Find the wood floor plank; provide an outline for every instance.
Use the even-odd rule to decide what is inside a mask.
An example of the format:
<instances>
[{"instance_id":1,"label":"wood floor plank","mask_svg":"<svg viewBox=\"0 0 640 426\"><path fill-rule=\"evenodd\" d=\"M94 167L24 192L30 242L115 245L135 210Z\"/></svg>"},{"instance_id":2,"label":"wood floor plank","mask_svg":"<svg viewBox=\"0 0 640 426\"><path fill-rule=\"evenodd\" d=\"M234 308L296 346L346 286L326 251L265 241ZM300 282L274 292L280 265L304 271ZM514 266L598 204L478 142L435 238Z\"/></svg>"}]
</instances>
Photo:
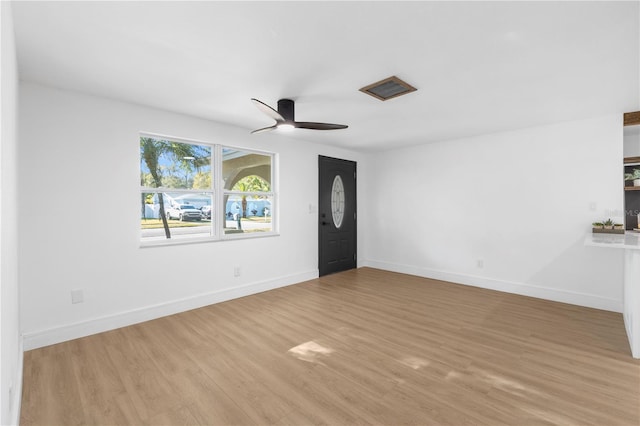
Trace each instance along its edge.
<instances>
[{"instance_id":1,"label":"wood floor plank","mask_svg":"<svg viewBox=\"0 0 640 426\"><path fill-rule=\"evenodd\" d=\"M621 314L596 310L368 268L362 268L36 350L25 352L21 425L255 425L356 425L360 424L399 425L640 425L640 362L631 358Z\"/></svg>"}]
</instances>

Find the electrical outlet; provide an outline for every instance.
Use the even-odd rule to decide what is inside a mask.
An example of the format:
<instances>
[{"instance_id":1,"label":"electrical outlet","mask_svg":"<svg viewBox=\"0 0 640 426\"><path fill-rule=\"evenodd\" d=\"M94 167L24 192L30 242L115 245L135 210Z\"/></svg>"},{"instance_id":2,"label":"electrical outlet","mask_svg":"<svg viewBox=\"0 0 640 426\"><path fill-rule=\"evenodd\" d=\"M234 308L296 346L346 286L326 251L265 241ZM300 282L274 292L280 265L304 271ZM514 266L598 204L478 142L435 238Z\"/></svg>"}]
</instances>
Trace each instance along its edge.
<instances>
[{"instance_id":1,"label":"electrical outlet","mask_svg":"<svg viewBox=\"0 0 640 426\"><path fill-rule=\"evenodd\" d=\"M241 270L240 266L235 266L234 269L234 277L239 277L241 274Z\"/></svg>"},{"instance_id":2,"label":"electrical outlet","mask_svg":"<svg viewBox=\"0 0 640 426\"><path fill-rule=\"evenodd\" d=\"M482 269L484 266L484 260L482 259L478 259L477 262L477 268Z\"/></svg>"},{"instance_id":3,"label":"electrical outlet","mask_svg":"<svg viewBox=\"0 0 640 426\"><path fill-rule=\"evenodd\" d=\"M83 303L84 300L83 291L82 289L76 289L71 291L71 300L72 304Z\"/></svg>"},{"instance_id":4,"label":"electrical outlet","mask_svg":"<svg viewBox=\"0 0 640 426\"><path fill-rule=\"evenodd\" d=\"M590 202L589 205L589 211L596 211L597 209L597 203L595 202Z\"/></svg>"}]
</instances>

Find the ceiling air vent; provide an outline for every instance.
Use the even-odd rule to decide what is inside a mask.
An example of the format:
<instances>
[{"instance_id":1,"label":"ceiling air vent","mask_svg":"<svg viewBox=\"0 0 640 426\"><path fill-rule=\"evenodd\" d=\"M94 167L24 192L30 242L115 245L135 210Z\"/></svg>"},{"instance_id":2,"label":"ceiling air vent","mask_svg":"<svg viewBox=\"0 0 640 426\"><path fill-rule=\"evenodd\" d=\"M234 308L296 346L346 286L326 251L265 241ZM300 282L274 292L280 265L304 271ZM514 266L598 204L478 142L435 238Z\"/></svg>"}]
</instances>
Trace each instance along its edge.
<instances>
[{"instance_id":1,"label":"ceiling air vent","mask_svg":"<svg viewBox=\"0 0 640 426\"><path fill-rule=\"evenodd\" d=\"M383 101L409 93L417 90L417 89L395 76L393 76L364 87L359 90L363 92Z\"/></svg>"}]
</instances>

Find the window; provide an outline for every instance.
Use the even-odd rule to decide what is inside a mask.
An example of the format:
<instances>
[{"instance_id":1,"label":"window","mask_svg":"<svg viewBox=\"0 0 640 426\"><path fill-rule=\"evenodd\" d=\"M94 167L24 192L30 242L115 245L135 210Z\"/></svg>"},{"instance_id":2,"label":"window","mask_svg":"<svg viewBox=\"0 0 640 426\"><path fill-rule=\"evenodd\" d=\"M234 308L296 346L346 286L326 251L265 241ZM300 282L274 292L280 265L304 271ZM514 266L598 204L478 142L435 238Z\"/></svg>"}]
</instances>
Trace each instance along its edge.
<instances>
[{"instance_id":1,"label":"window","mask_svg":"<svg viewBox=\"0 0 640 426\"><path fill-rule=\"evenodd\" d=\"M141 240L143 244L230 239L274 234L273 217L275 210L275 197L273 176L274 154L210 144L142 134L140 138L141 222Z\"/></svg>"},{"instance_id":2,"label":"window","mask_svg":"<svg viewBox=\"0 0 640 426\"><path fill-rule=\"evenodd\" d=\"M272 175L272 159L270 155L224 147L222 151L222 169L224 185L223 205L225 206L224 229L225 234L241 233L272 232L273 193L271 189Z\"/></svg>"}]
</instances>

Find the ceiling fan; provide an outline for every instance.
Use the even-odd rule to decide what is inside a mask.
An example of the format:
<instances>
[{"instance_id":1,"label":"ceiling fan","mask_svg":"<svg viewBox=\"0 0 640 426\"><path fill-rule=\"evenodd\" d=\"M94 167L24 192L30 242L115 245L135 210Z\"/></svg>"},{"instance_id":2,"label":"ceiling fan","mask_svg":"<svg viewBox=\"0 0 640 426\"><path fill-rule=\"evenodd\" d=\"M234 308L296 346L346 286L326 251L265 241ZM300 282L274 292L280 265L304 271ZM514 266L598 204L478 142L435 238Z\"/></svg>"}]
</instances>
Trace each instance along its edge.
<instances>
[{"instance_id":1,"label":"ceiling fan","mask_svg":"<svg viewBox=\"0 0 640 426\"><path fill-rule=\"evenodd\" d=\"M327 130L344 129L348 127L347 125L312 122L299 122L295 121L295 104L293 100L289 99L280 99L278 102L278 109L276 110L264 103L252 97L253 104L264 113L275 120L277 122L272 126L259 129L250 132L253 134L276 129L287 129L300 128L316 130Z\"/></svg>"}]
</instances>

